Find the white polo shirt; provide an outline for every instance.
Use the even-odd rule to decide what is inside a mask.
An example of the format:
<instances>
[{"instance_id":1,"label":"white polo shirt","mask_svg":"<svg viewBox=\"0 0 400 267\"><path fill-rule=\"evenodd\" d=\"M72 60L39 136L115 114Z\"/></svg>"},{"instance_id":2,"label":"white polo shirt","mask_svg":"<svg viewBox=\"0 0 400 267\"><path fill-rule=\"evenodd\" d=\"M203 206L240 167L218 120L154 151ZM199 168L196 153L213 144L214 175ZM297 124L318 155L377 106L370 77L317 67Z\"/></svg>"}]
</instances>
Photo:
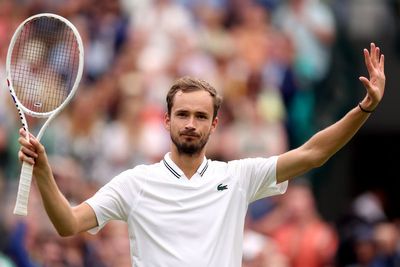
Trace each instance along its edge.
<instances>
[{"instance_id":1,"label":"white polo shirt","mask_svg":"<svg viewBox=\"0 0 400 267\"><path fill-rule=\"evenodd\" d=\"M94 234L110 220L122 220L128 223L131 253L133 266L138 267L168 266L175 267L181 266L202 267L237 267L241 266L244 223L247 208L249 203L261 198L284 193L287 187L287 182L276 184L276 167L277 157L245 159L226 162L215 161L204 159L194 176L189 180L173 161L167 153L163 160L158 163L150 165L141 165L120 174L103 187L91 198L86 201L93 209L97 217L99 226L89 231Z\"/></svg>"}]
</instances>

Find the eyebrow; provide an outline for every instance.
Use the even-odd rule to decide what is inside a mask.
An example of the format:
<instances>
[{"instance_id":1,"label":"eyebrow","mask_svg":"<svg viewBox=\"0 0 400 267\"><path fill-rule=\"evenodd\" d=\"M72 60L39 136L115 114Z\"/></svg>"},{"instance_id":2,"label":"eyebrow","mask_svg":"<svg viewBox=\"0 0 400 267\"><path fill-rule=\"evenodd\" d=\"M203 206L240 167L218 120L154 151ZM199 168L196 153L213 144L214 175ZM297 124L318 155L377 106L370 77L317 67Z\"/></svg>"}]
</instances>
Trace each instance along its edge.
<instances>
[{"instance_id":1,"label":"eyebrow","mask_svg":"<svg viewBox=\"0 0 400 267\"><path fill-rule=\"evenodd\" d=\"M207 112L203 111L195 111L194 114L199 115L201 115L209 117L212 115ZM189 113L191 112L187 109L178 109L173 112L174 114L183 113Z\"/></svg>"}]
</instances>

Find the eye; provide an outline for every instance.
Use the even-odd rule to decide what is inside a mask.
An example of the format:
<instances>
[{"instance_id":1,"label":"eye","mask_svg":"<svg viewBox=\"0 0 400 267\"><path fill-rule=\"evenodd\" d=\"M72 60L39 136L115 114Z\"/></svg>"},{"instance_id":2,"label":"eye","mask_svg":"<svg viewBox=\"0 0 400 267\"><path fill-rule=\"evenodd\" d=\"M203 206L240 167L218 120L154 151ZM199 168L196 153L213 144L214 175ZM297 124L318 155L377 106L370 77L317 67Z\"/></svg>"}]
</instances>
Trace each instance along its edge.
<instances>
[{"instance_id":1,"label":"eye","mask_svg":"<svg viewBox=\"0 0 400 267\"><path fill-rule=\"evenodd\" d=\"M183 118L187 117L187 113L185 112L177 112L176 115L178 117Z\"/></svg>"},{"instance_id":2,"label":"eye","mask_svg":"<svg viewBox=\"0 0 400 267\"><path fill-rule=\"evenodd\" d=\"M202 120L207 120L208 118L209 117L205 114L198 114L197 117L198 118Z\"/></svg>"}]
</instances>

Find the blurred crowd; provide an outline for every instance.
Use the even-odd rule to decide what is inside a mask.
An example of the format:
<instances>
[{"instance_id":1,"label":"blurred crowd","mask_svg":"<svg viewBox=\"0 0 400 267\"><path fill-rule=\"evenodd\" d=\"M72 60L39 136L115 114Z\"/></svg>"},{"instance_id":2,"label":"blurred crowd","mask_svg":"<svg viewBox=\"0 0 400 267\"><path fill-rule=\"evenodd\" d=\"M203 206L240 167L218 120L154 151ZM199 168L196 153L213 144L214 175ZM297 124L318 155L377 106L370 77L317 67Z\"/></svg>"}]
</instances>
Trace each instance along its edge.
<instances>
[{"instance_id":1,"label":"blurred crowd","mask_svg":"<svg viewBox=\"0 0 400 267\"><path fill-rule=\"evenodd\" d=\"M318 129L337 120L348 108L353 106L364 92L355 90L358 76L363 68L361 47L368 47L369 42L395 36L398 6L396 1L354 0L155 0L0 0L0 267L130 267L129 241L126 225L118 222L110 223L96 236L83 233L71 238L58 237L45 214L37 191L34 185L30 197L29 216L23 217L13 216L12 212L20 168L17 158L19 120L5 83L5 62L8 45L15 28L28 16L43 12L52 12L66 17L76 26L83 39L85 52L84 77L72 102L48 128L42 140L50 157L56 181L71 204L78 204L89 197L116 174L135 165L159 161L169 149L169 135L162 125L167 90L176 78L186 75L202 78L215 86L224 99L219 116L219 125L208 146L208 158L220 160L277 155L301 144ZM327 221L319 213L310 179L303 177L292 183L286 195L259 201L250 206L245 230L243 267L332 267L336 266L381 267L400 266L400 242L398 221L386 217L382 195L373 191L364 192L354 199L342 219L336 222ZM30 129L34 134L43 121L29 118Z\"/></svg>"}]
</instances>

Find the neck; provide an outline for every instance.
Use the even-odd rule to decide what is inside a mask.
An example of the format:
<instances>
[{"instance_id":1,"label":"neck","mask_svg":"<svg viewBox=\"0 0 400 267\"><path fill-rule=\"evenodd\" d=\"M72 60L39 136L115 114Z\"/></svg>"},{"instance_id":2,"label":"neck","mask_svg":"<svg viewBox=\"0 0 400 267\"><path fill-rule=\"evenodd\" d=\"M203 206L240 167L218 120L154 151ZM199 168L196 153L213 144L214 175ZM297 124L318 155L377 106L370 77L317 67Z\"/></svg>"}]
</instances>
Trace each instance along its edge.
<instances>
[{"instance_id":1,"label":"neck","mask_svg":"<svg viewBox=\"0 0 400 267\"><path fill-rule=\"evenodd\" d=\"M171 158L174 163L180 168L188 179L190 179L195 173L202 163L205 155L205 151L204 149L202 150L198 153L192 154L193 155L179 153L176 148L177 147L173 147L171 150Z\"/></svg>"}]
</instances>

